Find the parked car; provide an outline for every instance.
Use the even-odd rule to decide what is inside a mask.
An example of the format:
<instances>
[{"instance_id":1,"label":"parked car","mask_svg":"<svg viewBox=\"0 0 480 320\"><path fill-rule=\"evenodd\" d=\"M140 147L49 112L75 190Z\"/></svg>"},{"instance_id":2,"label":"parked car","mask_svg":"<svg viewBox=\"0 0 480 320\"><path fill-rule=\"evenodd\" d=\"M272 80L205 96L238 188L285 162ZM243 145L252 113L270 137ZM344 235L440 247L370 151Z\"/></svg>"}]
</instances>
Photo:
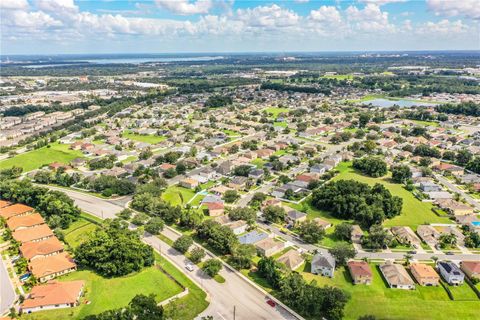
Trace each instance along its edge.
<instances>
[{"instance_id":1,"label":"parked car","mask_svg":"<svg viewBox=\"0 0 480 320\"><path fill-rule=\"evenodd\" d=\"M191 264L186 264L185 268L189 271L191 272L194 271L193 265Z\"/></svg>"},{"instance_id":2,"label":"parked car","mask_svg":"<svg viewBox=\"0 0 480 320\"><path fill-rule=\"evenodd\" d=\"M268 303L271 307L275 307L276 305L276 304L273 300L269 299L267 301L267 305Z\"/></svg>"}]
</instances>

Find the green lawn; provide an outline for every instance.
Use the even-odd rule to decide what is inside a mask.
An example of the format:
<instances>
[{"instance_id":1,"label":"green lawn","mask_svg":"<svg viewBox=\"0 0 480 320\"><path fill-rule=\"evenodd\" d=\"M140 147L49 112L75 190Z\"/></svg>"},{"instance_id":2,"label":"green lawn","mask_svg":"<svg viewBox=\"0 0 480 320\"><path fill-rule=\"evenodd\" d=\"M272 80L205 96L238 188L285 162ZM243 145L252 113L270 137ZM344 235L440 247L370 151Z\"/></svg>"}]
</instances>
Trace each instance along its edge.
<instances>
[{"instance_id":1,"label":"green lawn","mask_svg":"<svg viewBox=\"0 0 480 320\"><path fill-rule=\"evenodd\" d=\"M172 296L181 292L182 288L156 267L152 266L141 271L127 276L115 278L104 278L89 270L76 271L61 278L62 281L77 280L82 280L86 281L86 291L85 298L82 304L77 308L40 312L27 317L29 319L65 319L67 318L80 319L88 315L126 306L133 297L138 294L155 294L158 302L162 301ZM85 304L85 300L90 301L90 304Z\"/></svg>"},{"instance_id":2,"label":"green lawn","mask_svg":"<svg viewBox=\"0 0 480 320\"><path fill-rule=\"evenodd\" d=\"M262 168L263 166L267 161L260 158L257 158L250 162L251 164L256 166L258 168Z\"/></svg>"},{"instance_id":3,"label":"green lawn","mask_svg":"<svg viewBox=\"0 0 480 320\"><path fill-rule=\"evenodd\" d=\"M287 126L287 122L283 121L275 121L273 125L279 127L281 127L286 128Z\"/></svg>"},{"instance_id":4,"label":"green lawn","mask_svg":"<svg viewBox=\"0 0 480 320\"><path fill-rule=\"evenodd\" d=\"M136 134L130 131L125 131L121 134L123 138L127 138L131 140L148 143L152 144L156 144L163 141L167 139L165 136L149 135L144 135Z\"/></svg>"},{"instance_id":5,"label":"green lawn","mask_svg":"<svg viewBox=\"0 0 480 320\"><path fill-rule=\"evenodd\" d=\"M163 194L161 195L162 199L168 202L173 205L183 205L187 203L195 194L194 190L187 189L183 187L177 186L172 186L168 188L167 188Z\"/></svg>"},{"instance_id":6,"label":"green lawn","mask_svg":"<svg viewBox=\"0 0 480 320\"><path fill-rule=\"evenodd\" d=\"M290 109L288 108L287 108L272 107L262 110L265 111L269 114L273 114L271 115L275 118L277 118L279 114L284 113L286 113L290 111Z\"/></svg>"},{"instance_id":7,"label":"green lawn","mask_svg":"<svg viewBox=\"0 0 480 320\"><path fill-rule=\"evenodd\" d=\"M226 129L222 129L222 133L223 131L227 136L232 137L237 137L242 135L238 132L232 130Z\"/></svg>"},{"instance_id":8,"label":"green lawn","mask_svg":"<svg viewBox=\"0 0 480 320\"><path fill-rule=\"evenodd\" d=\"M440 126L439 123L431 121L412 120L410 120L419 125L429 126L438 127Z\"/></svg>"},{"instance_id":9,"label":"green lawn","mask_svg":"<svg viewBox=\"0 0 480 320\"><path fill-rule=\"evenodd\" d=\"M76 248L79 244L88 239L89 234L95 230L97 226L96 224L83 218L78 219L80 220L73 222L68 229L64 230L65 240L72 248Z\"/></svg>"},{"instance_id":10,"label":"green lawn","mask_svg":"<svg viewBox=\"0 0 480 320\"><path fill-rule=\"evenodd\" d=\"M350 80L354 78L354 76L352 75L324 75L323 78L331 79L342 80Z\"/></svg>"},{"instance_id":11,"label":"green lawn","mask_svg":"<svg viewBox=\"0 0 480 320\"><path fill-rule=\"evenodd\" d=\"M432 210L432 203L422 202L415 198L413 194L405 189L399 184L392 183L388 176L380 178L373 178L362 175L356 172L351 166L351 162L342 162L336 169L341 172L332 180L346 179L344 180L352 179L373 185L375 183L382 183L393 195L401 197L403 200L402 214L390 220L385 221L384 225L388 227L395 226L410 226L414 231L419 224L438 223L450 223L451 221L446 217L438 217Z\"/></svg>"},{"instance_id":12,"label":"green lawn","mask_svg":"<svg viewBox=\"0 0 480 320\"><path fill-rule=\"evenodd\" d=\"M13 166L22 167L25 172L40 168L53 162L58 162L68 164L72 160L83 156L82 152L77 150L70 150L69 145L56 142L45 147L21 154L15 156L11 158L0 161L0 169L9 168Z\"/></svg>"},{"instance_id":13,"label":"green lawn","mask_svg":"<svg viewBox=\"0 0 480 320\"><path fill-rule=\"evenodd\" d=\"M379 319L451 319L476 319L478 313L476 311L480 303L479 299L470 301L451 301L446 292L441 286L437 287L425 287L417 286L415 290L411 290L391 289L387 287L377 267L371 264L374 277L373 282L370 286L364 285L353 285L348 271L343 268L336 270L335 277L332 279L311 274L308 262L301 273L307 281L316 280L319 286L329 285L343 289L351 294L351 299L347 304L345 310L345 319L356 319L361 316L369 314L374 315Z\"/></svg>"}]
</instances>

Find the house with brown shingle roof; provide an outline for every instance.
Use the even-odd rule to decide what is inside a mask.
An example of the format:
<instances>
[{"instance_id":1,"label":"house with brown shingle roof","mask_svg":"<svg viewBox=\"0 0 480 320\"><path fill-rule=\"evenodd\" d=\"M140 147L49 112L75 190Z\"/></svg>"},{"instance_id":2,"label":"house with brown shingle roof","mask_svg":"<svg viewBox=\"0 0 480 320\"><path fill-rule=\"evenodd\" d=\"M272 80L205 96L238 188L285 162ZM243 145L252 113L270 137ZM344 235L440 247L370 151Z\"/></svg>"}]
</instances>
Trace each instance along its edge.
<instances>
[{"instance_id":1,"label":"house with brown shingle roof","mask_svg":"<svg viewBox=\"0 0 480 320\"><path fill-rule=\"evenodd\" d=\"M348 268L354 284L365 284L370 285L373 279L373 275L370 267L368 263L364 261L354 261L352 260L347 263Z\"/></svg>"},{"instance_id":2,"label":"house with brown shingle roof","mask_svg":"<svg viewBox=\"0 0 480 320\"><path fill-rule=\"evenodd\" d=\"M31 273L41 282L45 282L49 280L53 279L58 276L66 274L72 272L76 270L76 265L74 261L67 252L63 252L56 255L50 256L43 258L34 259L29 263L28 267Z\"/></svg>"},{"instance_id":3,"label":"house with brown shingle roof","mask_svg":"<svg viewBox=\"0 0 480 320\"><path fill-rule=\"evenodd\" d=\"M74 281L63 282L51 281L42 285L34 286L31 290L29 295L23 302L20 307L23 313L32 313L32 312L62 308L73 307L77 305L82 294L85 284L84 280L78 280Z\"/></svg>"},{"instance_id":4,"label":"house with brown shingle roof","mask_svg":"<svg viewBox=\"0 0 480 320\"><path fill-rule=\"evenodd\" d=\"M21 216L15 216L11 218L7 221L7 227L12 231L26 229L45 224L45 222L41 215L38 213L34 213L32 214Z\"/></svg>"},{"instance_id":5,"label":"house with brown shingle roof","mask_svg":"<svg viewBox=\"0 0 480 320\"><path fill-rule=\"evenodd\" d=\"M293 270L297 269L299 267L303 264L305 260L297 250L289 250L278 258L277 261L285 265L288 269Z\"/></svg>"},{"instance_id":6,"label":"house with brown shingle roof","mask_svg":"<svg viewBox=\"0 0 480 320\"><path fill-rule=\"evenodd\" d=\"M17 230L12 233L12 237L17 241L22 243L33 242L41 241L49 238L54 236L53 231L45 224L37 226L27 229Z\"/></svg>"},{"instance_id":7,"label":"house with brown shingle roof","mask_svg":"<svg viewBox=\"0 0 480 320\"><path fill-rule=\"evenodd\" d=\"M63 244L55 237L51 237L45 240L36 242L28 242L21 245L19 249L22 256L28 260L32 260L37 258L41 258L57 254L63 252L64 248Z\"/></svg>"},{"instance_id":8,"label":"house with brown shingle roof","mask_svg":"<svg viewBox=\"0 0 480 320\"><path fill-rule=\"evenodd\" d=\"M410 270L412 274L418 283L423 286L438 286L439 284L440 279L439 275L435 272L434 268L429 265L424 264L420 263L412 263L410 267Z\"/></svg>"},{"instance_id":9,"label":"house with brown shingle roof","mask_svg":"<svg viewBox=\"0 0 480 320\"><path fill-rule=\"evenodd\" d=\"M31 207L23 204L14 204L0 209L0 217L5 218L3 219L7 220L13 217L18 216L26 215L34 211L34 208Z\"/></svg>"},{"instance_id":10,"label":"house with brown shingle roof","mask_svg":"<svg viewBox=\"0 0 480 320\"><path fill-rule=\"evenodd\" d=\"M461 269L471 280L471 278L475 278L480 280L480 261L463 261L459 264L461 265Z\"/></svg>"},{"instance_id":11,"label":"house with brown shingle roof","mask_svg":"<svg viewBox=\"0 0 480 320\"><path fill-rule=\"evenodd\" d=\"M273 255L278 252L279 252L284 249L285 244L283 242L277 241L271 238L267 238L265 239L260 241L255 244L255 246L260 255L262 255L268 257Z\"/></svg>"},{"instance_id":12,"label":"house with brown shingle roof","mask_svg":"<svg viewBox=\"0 0 480 320\"><path fill-rule=\"evenodd\" d=\"M387 262L379 266L382 273L390 288L406 289L411 290L415 288L415 284L408 274L408 273L402 265L391 263L393 262Z\"/></svg>"}]
</instances>

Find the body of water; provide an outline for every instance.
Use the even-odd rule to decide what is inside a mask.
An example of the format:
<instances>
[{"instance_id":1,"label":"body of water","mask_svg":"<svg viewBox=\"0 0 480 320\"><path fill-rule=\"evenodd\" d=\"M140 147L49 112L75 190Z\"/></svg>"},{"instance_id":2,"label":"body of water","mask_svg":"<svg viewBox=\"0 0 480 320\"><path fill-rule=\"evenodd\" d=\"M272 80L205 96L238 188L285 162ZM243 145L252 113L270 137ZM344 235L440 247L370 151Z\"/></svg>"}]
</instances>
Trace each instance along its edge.
<instances>
[{"instance_id":1,"label":"body of water","mask_svg":"<svg viewBox=\"0 0 480 320\"><path fill-rule=\"evenodd\" d=\"M374 99L363 101L362 104L371 104L372 106L386 108L391 107L396 105L400 107L425 106L426 107L436 106L437 104L426 102L421 102L409 100L399 99L401 100L391 100L379 98L376 99Z\"/></svg>"}]
</instances>

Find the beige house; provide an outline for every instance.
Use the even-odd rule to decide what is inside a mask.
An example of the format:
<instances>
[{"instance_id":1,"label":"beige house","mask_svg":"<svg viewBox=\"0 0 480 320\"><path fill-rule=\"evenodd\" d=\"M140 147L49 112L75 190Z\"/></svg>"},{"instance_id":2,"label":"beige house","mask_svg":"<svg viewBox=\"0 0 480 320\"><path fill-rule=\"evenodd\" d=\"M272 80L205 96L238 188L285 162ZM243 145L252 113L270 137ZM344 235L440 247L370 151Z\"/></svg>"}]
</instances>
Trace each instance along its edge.
<instances>
[{"instance_id":1,"label":"beige house","mask_svg":"<svg viewBox=\"0 0 480 320\"><path fill-rule=\"evenodd\" d=\"M419 263L412 263L410 267L410 270L412 274L418 283L423 286L438 286L439 284L440 279L439 275L435 272L434 268L428 265Z\"/></svg>"},{"instance_id":2,"label":"beige house","mask_svg":"<svg viewBox=\"0 0 480 320\"><path fill-rule=\"evenodd\" d=\"M186 179L181 180L179 184L180 184L180 186L190 189L194 189L195 188L199 185L199 181L190 178L186 178Z\"/></svg>"},{"instance_id":3,"label":"beige house","mask_svg":"<svg viewBox=\"0 0 480 320\"><path fill-rule=\"evenodd\" d=\"M297 250L289 250L278 258L277 261L283 264L288 268L291 270L295 270L303 264L305 260Z\"/></svg>"},{"instance_id":4,"label":"beige house","mask_svg":"<svg viewBox=\"0 0 480 320\"><path fill-rule=\"evenodd\" d=\"M382 273L390 288L404 289L413 290L415 287L414 281L410 277L408 273L404 267L399 264L395 264L391 262L387 262L379 266Z\"/></svg>"},{"instance_id":5,"label":"beige house","mask_svg":"<svg viewBox=\"0 0 480 320\"><path fill-rule=\"evenodd\" d=\"M260 241L255 244L256 248L260 255L267 256L267 257L271 256L284 249L285 244L283 242L277 241L271 238L267 238L265 239Z\"/></svg>"}]
</instances>

